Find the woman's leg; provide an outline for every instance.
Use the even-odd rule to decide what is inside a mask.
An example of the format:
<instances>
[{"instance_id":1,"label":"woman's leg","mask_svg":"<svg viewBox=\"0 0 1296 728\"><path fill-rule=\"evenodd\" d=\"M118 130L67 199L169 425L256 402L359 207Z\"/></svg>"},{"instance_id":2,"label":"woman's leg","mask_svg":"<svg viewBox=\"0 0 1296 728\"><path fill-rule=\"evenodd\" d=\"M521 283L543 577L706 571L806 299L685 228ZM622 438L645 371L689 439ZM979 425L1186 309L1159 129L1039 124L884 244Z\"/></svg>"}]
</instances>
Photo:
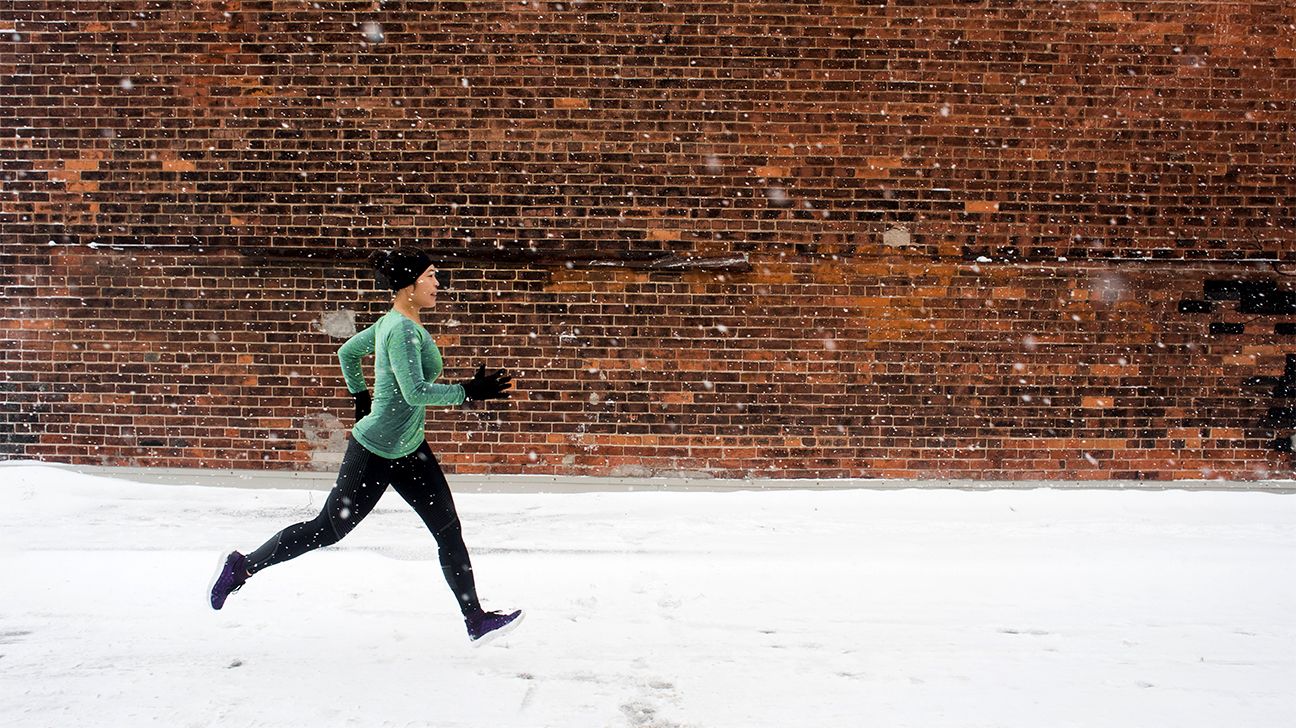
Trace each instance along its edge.
<instances>
[{"instance_id":1,"label":"woman's leg","mask_svg":"<svg viewBox=\"0 0 1296 728\"><path fill-rule=\"evenodd\" d=\"M425 442L414 453L401 460L402 470L392 478L392 486L415 510L437 541L441 566L445 579L453 592L465 617L480 615L482 611L478 599L468 551L463 539L461 527L446 478L428 446Z\"/></svg>"},{"instance_id":2,"label":"woman's leg","mask_svg":"<svg viewBox=\"0 0 1296 728\"><path fill-rule=\"evenodd\" d=\"M322 510L315 519L290 526L277 534L259 548L247 555L246 572L250 575L270 566L295 558L311 550L334 544L350 532L374 507L384 492L390 480L391 461L374 454L352 439L347 448L335 486L329 494Z\"/></svg>"}]
</instances>

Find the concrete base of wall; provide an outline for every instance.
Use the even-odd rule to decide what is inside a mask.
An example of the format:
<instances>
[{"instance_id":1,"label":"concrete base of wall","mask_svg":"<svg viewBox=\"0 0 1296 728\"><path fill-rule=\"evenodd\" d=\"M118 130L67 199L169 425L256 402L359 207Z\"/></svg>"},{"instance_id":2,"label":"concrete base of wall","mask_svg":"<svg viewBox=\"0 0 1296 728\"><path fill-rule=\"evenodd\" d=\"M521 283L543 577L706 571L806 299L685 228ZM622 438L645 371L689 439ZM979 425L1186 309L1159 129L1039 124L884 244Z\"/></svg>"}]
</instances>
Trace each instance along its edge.
<instances>
[{"instance_id":1,"label":"concrete base of wall","mask_svg":"<svg viewBox=\"0 0 1296 728\"><path fill-rule=\"evenodd\" d=\"M551 492L710 491L869 489L877 490L928 489L993 490L997 489L1152 490L1249 491L1291 494L1296 492L1296 481L1225 481L1213 480L1157 481L1026 481L851 479L806 480L790 479L731 479L610 478L606 477L466 474L450 476L452 488L458 492L540 493ZM0 465L40 464L91 475L144 483L277 489L330 490L336 473L264 470L154 468L72 465L32 461L8 461Z\"/></svg>"}]
</instances>

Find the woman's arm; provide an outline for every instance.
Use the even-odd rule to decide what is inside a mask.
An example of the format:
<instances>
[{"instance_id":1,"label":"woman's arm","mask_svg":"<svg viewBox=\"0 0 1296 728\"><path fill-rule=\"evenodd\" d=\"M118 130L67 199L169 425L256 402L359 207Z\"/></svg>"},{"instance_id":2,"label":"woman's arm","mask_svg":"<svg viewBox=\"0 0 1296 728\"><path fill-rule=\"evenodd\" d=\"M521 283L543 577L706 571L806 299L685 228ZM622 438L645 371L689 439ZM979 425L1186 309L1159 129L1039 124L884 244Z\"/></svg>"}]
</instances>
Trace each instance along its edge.
<instances>
[{"instance_id":1,"label":"woman's arm","mask_svg":"<svg viewBox=\"0 0 1296 728\"><path fill-rule=\"evenodd\" d=\"M428 405L447 406L463 404L466 397L463 386L458 384L437 384L424 378L422 360L422 340L411 321L387 338L388 359L402 396L409 405Z\"/></svg>"},{"instance_id":2,"label":"woman's arm","mask_svg":"<svg viewBox=\"0 0 1296 728\"><path fill-rule=\"evenodd\" d=\"M354 395L368 390L361 366L361 360L366 356L374 353L375 349L376 326L370 326L347 340L338 350L338 355L346 384L349 392Z\"/></svg>"}]
</instances>

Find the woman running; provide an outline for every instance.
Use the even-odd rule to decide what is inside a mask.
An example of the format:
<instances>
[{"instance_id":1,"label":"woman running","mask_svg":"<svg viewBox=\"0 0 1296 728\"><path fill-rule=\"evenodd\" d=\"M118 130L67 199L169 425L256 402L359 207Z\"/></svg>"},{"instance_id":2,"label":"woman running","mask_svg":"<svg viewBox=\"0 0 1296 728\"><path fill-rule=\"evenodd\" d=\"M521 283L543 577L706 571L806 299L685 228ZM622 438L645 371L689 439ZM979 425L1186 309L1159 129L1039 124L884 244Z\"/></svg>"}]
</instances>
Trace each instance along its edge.
<instances>
[{"instance_id":1,"label":"woman running","mask_svg":"<svg viewBox=\"0 0 1296 728\"><path fill-rule=\"evenodd\" d=\"M426 406L456 406L468 400L508 398L512 377L503 369L487 375L483 364L472 379L456 384L435 384L444 367L439 349L422 325L420 313L435 306L439 285L430 258L419 250L399 249L376 253L371 260L379 284L394 291L393 307L372 326L352 336L338 351L347 388L355 400L356 422L335 484L317 518L290 526L247 555L234 550L225 557L210 587L210 607L219 611L228 596L261 570L341 540L371 511L390 484L414 509L437 540L442 571L461 608L470 640L474 642L499 635L518 624L523 612L484 612L478 600L469 557L447 480L424 438ZM361 368L361 358L375 353L375 393L371 399Z\"/></svg>"}]
</instances>

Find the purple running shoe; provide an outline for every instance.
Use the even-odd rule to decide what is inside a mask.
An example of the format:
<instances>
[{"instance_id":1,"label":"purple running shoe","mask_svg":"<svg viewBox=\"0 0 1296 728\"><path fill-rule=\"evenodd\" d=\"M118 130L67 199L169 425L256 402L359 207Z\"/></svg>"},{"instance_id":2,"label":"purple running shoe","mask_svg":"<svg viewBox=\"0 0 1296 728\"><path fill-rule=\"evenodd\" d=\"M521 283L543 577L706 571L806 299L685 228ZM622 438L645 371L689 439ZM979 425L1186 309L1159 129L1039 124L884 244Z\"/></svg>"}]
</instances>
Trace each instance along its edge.
<instances>
[{"instance_id":1,"label":"purple running shoe","mask_svg":"<svg viewBox=\"0 0 1296 728\"><path fill-rule=\"evenodd\" d=\"M465 618L465 622L470 639L475 646L485 644L512 631L520 624L524 615L520 609L507 614L500 612L485 612L475 616Z\"/></svg>"},{"instance_id":2,"label":"purple running shoe","mask_svg":"<svg viewBox=\"0 0 1296 728\"><path fill-rule=\"evenodd\" d=\"M229 594L239 589L247 581L246 560L245 556L237 551L233 551L228 554L219 566L210 586L210 604L212 609L221 610Z\"/></svg>"}]
</instances>

